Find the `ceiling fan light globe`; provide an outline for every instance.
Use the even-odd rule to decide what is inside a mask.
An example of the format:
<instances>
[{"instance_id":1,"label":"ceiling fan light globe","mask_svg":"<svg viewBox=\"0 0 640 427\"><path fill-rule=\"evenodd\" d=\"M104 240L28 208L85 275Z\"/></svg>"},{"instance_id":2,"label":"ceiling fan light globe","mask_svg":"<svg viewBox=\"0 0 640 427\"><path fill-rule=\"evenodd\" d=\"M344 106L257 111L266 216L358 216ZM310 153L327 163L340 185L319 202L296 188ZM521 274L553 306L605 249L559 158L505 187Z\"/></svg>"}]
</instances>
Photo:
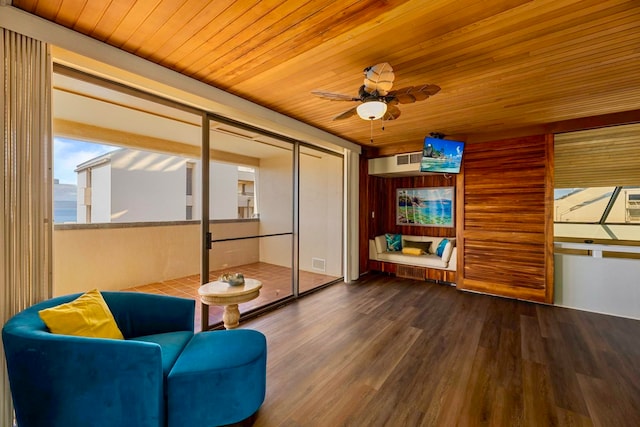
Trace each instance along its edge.
<instances>
[{"instance_id":1,"label":"ceiling fan light globe","mask_svg":"<svg viewBox=\"0 0 640 427\"><path fill-rule=\"evenodd\" d=\"M383 117L387 110L387 104L381 101L377 100L370 101L364 102L358 106L356 110L360 118L364 120L375 120L379 119Z\"/></svg>"}]
</instances>

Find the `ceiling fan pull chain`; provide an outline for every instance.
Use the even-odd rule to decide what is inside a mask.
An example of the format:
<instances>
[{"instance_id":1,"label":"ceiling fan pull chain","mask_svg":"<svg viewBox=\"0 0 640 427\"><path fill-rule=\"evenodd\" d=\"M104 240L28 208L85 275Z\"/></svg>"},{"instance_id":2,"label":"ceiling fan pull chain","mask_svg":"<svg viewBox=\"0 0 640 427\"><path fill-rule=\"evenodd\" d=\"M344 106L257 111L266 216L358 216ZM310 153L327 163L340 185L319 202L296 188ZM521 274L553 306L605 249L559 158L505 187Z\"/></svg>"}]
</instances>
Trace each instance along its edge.
<instances>
[{"instance_id":1,"label":"ceiling fan pull chain","mask_svg":"<svg viewBox=\"0 0 640 427\"><path fill-rule=\"evenodd\" d=\"M370 143L373 144L373 120L369 120L370 122Z\"/></svg>"}]
</instances>

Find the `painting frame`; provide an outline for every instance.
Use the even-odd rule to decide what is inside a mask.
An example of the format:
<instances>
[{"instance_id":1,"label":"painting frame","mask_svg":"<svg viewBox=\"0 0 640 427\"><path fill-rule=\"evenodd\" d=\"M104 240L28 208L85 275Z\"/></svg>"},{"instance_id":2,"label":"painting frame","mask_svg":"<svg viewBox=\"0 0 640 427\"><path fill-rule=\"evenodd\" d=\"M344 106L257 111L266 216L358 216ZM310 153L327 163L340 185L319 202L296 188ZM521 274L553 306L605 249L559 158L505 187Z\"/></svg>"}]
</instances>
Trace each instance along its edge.
<instances>
[{"instance_id":1,"label":"painting frame","mask_svg":"<svg viewBox=\"0 0 640 427\"><path fill-rule=\"evenodd\" d=\"M455 224L455 187L449 186L446 187L397 188L396 192L396 224L402 226L410 225L413 226L440 227L453 228Z\"/></svg>"}]
</instances>

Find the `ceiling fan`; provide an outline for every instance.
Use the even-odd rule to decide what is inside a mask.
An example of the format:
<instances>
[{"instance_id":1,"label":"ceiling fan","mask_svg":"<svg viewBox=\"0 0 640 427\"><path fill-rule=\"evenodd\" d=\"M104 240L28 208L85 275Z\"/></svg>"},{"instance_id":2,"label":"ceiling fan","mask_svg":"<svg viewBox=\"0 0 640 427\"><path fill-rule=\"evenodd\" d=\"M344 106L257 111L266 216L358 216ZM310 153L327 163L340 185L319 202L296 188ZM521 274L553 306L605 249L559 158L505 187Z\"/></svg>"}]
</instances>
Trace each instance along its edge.
<instances>
[{"instance_id":1,"label":"ceiling fan","mask_svg":"<svg viewBox=\"0 0 640 427\"><path fill-rule=\"evenodd\" d=\"M364 83L359 89L357 97L324 91L311 91L313 95L333 101L360 101L359 105L348 110L333 118L333 120L342 120L353 116L357 113L363 120L374 120L382 118L384 120L394 120L400 116L400 110L396 104L406 104L424 100L440 91L440 86L428 84L406 87L391 91L395 76L389 63L384 62L364 68Z\"/></svg>"}]
</instances>

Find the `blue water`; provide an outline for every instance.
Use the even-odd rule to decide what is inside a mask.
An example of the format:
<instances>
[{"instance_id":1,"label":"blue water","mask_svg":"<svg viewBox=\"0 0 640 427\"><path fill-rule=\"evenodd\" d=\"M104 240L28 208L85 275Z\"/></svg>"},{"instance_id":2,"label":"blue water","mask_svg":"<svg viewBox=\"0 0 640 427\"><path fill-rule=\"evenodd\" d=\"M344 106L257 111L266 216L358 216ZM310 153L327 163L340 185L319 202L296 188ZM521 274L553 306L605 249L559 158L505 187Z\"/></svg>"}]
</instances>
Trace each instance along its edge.
<instances>
[{"instance_id":1,"label":"blue water","mask_svg":"<svg viewBox=\"0 0 640 427\"><path fill-rule=\"evenodd\" d=\"M57 200L59 201L54 201L53 213L54 219L54 223L77 222L77 205L76 201L61 201Z\"/></svg>"},{"instance_id":2,"label":"blue water","mask_svg":"<svg viewBox=\"0 0 640 427\"><path fill-rule=\"evenodd\" d=\"M430 217L440 218L442 222L451 222L452 218L452 204L447 200L441 200L437 201L426 201L426 206L420 208L421 213Z\"/></svg>"},{"instance_id":3,"label":"blue water","mask_svg":"<svg viewBox=\"0 0 640 427\"><path fill-rule=\"evenodd\" d=\"M454 173L459 173L460 168L461 164L461 157L450 157L443 160L440 159L436 160L425 158L421 161L420 172Z\"/></svg>"},{"instance_id":4,"label":"blue water","mask_svg":"<svg viewBox=\"0 0 640 427\"><path fill-rule=\"evenodd\" d=\"M442 226L453 226L453 218L452 203L448 200L435 200L431 201L424 201L421 203L425 206L419 207L406 206L400 205L399 208L399 219L400 223L416 224Z\"/></svg>"}]
</instances>

